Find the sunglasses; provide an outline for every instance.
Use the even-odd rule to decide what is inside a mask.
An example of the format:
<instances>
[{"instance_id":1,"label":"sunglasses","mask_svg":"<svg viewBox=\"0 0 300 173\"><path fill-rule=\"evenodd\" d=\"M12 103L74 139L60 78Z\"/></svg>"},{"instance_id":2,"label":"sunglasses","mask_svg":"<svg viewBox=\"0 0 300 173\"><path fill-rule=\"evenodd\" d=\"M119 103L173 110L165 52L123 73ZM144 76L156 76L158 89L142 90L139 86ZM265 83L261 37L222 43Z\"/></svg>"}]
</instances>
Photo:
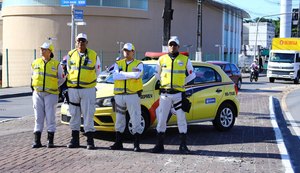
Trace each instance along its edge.
<instances>
[{"instance_id":1,"label":"sunglasses","mask_svg":"<svg viewBox=\"0 0 300 173\"><path fill-rule=\"evenodd\" d=\"M86 42L86 39L82 38L80 38L76 41L79 42L84 42L82 43Z\"/></svg>"},{"instance_id":2,"label":"sunglasses","mask_svg":"<svg viewBox=\"0 0 300 173\"><path fill-rule=\"evenodd\" d=\"M178 46L176 43L172 42L168 45L171 47L174 46L174 47Z\"/></svg>"}]
</instances>

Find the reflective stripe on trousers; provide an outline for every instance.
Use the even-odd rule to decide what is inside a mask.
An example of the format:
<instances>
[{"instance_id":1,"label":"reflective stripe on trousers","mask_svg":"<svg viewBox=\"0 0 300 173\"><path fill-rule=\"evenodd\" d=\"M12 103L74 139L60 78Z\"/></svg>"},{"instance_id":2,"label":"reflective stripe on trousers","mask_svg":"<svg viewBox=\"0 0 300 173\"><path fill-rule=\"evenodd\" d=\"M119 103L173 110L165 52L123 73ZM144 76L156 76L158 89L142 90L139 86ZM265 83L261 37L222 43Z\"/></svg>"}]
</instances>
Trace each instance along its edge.
<instances>
[{"instance_id":1,"label":"reflective stripe on trousers","mask_svg":"<svg viewBox=\"0 0 300 173\"><path fill-rule=\"evenodd\" d=\"M83 116L84 124L84 131L87 132L93 132L95 131L94 124L95 102L96 98L96 90L93 86L93 88L86 88L80 89L70 88L68 89L69 97L70 102L76 103L80 103L80 107L75 105L69 104L69 111L71 115L70 126L72 131L73 130L80 131L81 119L81 115Z\"/></svg>"},{"instance_id":2,"label":"reflective stripe on trousers","mask_svg":"<svg viewBox=\"0 0 300 173\"><path fill-rule=\"evenodd\" d=\"M114 96L116 104L117 105L121 107L126 107L129 113L132 124L132 128L133 134L137 133L141 134L143 130L141 124L141 108L140 99L138 96L138 94L131 94L129 95L116 95ZM116 114L116 120L115 127L116 131L123 133L125 129L126 125L126 114L120 113L123 111L117 111Z\"/></svg>"},{"instance_id":3,"label":"reflective stripe on trousers","mask_svg":"<svg viewBox=\"0 0 300 173\"><path fill-rule=\"evenodd\" d=\"M166 127L168 116L170 112L172 105L181 101L182 99L182 92L174 94L161 93L160 99L159 102L159 107L158 107L156 112L157 116L157 121L158 123L156 128L157 132L164 132L166 131ZM176 110L177 123L178 127L180 133L187 133L187 124L186 120L185 113L182 109L177 109L179 110Z\"/></svg>"},{"instance_id":4,"label":"reflective stripe on trousers","mask_svg":"<svg viewBox=\"0 0 300 173\"><path fill-rule=\"evenodd\" d=\"M34 113L35 117L35 121L34 132L38 131L42 132L44 127L44 121L46 118L47 131L50 132L55 132L56 130L56 119L55 121L56 113L56 109L58 101L58 95L45 92L38 92L34 91L32 96Z\"/></svg>"}]
</instances>

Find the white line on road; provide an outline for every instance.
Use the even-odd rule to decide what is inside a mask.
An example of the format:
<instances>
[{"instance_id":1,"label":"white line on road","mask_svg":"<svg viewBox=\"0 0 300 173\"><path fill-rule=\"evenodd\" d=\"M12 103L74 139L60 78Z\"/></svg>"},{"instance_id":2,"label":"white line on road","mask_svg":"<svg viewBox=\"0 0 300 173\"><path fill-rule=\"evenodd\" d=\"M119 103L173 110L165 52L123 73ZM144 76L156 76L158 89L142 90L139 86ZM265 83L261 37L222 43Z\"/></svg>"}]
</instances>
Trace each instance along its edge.
<instances>
[{"instance_id":1,"label":"white line on road","mask_svg":"<svg viewBox=\"0 0 300 173\"><path fill-rule=\"evenodd\" d=\"M279 149L280 152L283 165L285 168L285 172L290 173L294 173L294 170L293 170L289 155L286 148L285 144L283 140L282 134L279 127L278 126L276 119L276 117L274 111L273 98L271 95L269 98L269 108L271 121L275 134L277 145Z\"/></svg>"},{"instance_id":2,"label":"white line on road","mask_svg":"<svg viewBox=\"0 0 300 173\"><path fill-rule=\"evenodd\" d=\"M286 121L290 123L293 130L296 135L299 139L300 141L300 129L298 124L296 123L295 122L295 121L291 114L289 113L291 112L285 111L285 114L287 118Z\"/></svg>"}]
</instances>

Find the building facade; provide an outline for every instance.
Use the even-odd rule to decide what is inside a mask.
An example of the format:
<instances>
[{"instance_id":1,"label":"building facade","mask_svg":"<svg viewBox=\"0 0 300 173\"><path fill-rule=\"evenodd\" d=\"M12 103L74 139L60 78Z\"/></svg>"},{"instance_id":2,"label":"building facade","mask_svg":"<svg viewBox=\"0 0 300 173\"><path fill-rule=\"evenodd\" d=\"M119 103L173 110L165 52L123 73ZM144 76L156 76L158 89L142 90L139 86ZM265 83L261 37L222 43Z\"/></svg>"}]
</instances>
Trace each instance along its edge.
<instances>
[{"instance_id":1,"label":"building facade","mask_svg":"<svg viewBox=\"0 0 300 173\"><path fill-rule=\"evenodd\" d=\"M71 20L71 7L61 7L61 0L4 0L2 10L2 20L3 36L2 41L3 63L9 66L3 65L2 72L2 87L29 86L31 73L30 68L31 61L40 56L40 50L39 46L50 37L54 38L53 43L55 47L55 58L59 59L70 50L71 44L71 28L67 25ZM137 58L141 59L146 51L161 51L162 47L163 27L162 13L164 6L164 1L159 0L86 0L86 7L74 7L84 11L84 21L87 24L83 26L77 26L77 33L82 32L87 33L89 42L88 47L97 51L101 59L103 67L112 64L119 54L119 50L123 43L128 42L134 43L137 50ZM242 38L242 19L251 17L246 12L235 7L210 0L205 0L202 6L202 60L223 60L236 62L238 55L241 50ZM172 7L174 9L173 18L171 25L171 35L178 36L181 43L181 51L189 50L192 59L193 59L197 48L196 44L197 40L197 28L198 24L197 15L197 1L193 0L173 0Z\"/></svg>"}]
</instances>

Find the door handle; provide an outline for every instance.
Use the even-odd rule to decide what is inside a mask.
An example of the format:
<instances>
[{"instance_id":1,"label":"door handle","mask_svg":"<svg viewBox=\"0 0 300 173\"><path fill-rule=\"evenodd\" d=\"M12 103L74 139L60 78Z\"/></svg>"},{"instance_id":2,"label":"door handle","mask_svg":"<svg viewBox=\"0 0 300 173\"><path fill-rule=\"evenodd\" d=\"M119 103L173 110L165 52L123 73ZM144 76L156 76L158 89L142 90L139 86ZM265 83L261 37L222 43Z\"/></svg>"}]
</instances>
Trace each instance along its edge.
<instances>
[{"instance_id":1,"label":"door handle","mask_svg":"<svg viewBox=\"0 0 300 173\"><path fill-rule=\"evenodd\" d=\"M218 93L222 92L222 89L219 88L215 91Z\"/></svg>"}]
</instances>

